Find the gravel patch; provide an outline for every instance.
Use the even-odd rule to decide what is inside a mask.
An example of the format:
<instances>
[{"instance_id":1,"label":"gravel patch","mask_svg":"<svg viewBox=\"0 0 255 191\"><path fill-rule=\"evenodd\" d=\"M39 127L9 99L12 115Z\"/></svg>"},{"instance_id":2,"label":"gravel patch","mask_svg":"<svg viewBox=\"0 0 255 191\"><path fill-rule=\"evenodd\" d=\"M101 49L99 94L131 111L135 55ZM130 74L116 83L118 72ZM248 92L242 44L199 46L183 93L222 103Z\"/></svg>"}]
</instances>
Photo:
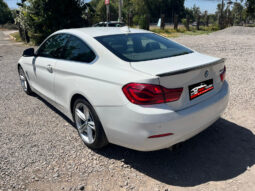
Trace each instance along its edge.
<instances>
[{"instance_id":1,"label":"gravel patch","mask_svg":"<svg viewBox=\"0 0 255 191\"><path fill-rule=\"evenodd\" d=\"M165 150L154 152L139 152L112 145L100 151L91 151L83 144L71 122L46 102L36 96L28 96L22 91L17 73L16 64L25 47L5 40L0 30L0 161L0 190L90 190L114 190L150 190L154 191L185 190L255 190L255 135L255 83L255 28L233 27L209 35L189 36L182 36L174 40L203 53L226 58L227 74L227 79L230 85L231 91L229 106L223 116L216 123L200 134L185 143L179 148L172 152Z\"/></svg>"},{"instance_id":2,"label":"gravel patch","mask_svg":"<svg viewBox=\"0 0 255 191\"><path fill-rule=\"evenodd\" d=\"M216 35L222 36L221 35L225 36L224 35L250 35L248 36L253 35L255 35L255 31L254 27L248 27L236 26L232 26L234 27L230 27L223 30L219 30L219 31L213 33L214 37Z\"/></svg>"}]
</instances>

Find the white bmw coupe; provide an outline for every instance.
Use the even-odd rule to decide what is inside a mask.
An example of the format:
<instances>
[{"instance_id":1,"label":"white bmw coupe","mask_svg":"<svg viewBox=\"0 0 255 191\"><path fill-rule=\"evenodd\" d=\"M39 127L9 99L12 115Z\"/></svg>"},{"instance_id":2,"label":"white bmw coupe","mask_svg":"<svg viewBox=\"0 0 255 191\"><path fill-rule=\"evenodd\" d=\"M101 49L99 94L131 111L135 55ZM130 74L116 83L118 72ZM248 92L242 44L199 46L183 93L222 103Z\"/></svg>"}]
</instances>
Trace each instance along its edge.
<instances>
[{"instance_id":1,"label":"white bmw coupe","mask_svg":"<svg viewBox=\"0 0 255 191\"><path fill-rule=\"evenodd\" d=\"M110 143L142 151L151 151L166 148L190 138L208 127L218 119L228 104L228 84L225 79L226 70L224 60L202 54L151 32L137 29L121 28L103 28L93 27L87 28L60 30L49 36L41 45L35 53L33 48L26 49L18 63L18 70L22 87L27 94L34 92L45 99L68 117L73 120L82 139L89 148L98 149Z\"/></svg>"}]
</instances>

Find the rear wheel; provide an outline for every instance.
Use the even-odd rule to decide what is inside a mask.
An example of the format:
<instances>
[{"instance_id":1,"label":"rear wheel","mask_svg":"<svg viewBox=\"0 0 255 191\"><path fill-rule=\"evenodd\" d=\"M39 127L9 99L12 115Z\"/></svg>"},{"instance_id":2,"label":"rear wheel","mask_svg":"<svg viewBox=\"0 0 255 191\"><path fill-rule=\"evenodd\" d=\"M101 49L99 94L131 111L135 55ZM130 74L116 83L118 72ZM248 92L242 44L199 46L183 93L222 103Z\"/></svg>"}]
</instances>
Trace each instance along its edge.
<instances>
[{"instance_id":1,"label":"rear wheel","mask_svg":"<svg viewBox=\"0 0 255 191\"><path fill-rule=\"evenodd\" d=\"M33 93L28 82L23 69L22 69L20 65L18 69L20 79L21 85L23 89L26 94L31 95Z\"/></svg>"},{"instance_id":2,"label":"rear wheel","mask_svg":"<svg viewBox=\"0 0 255 191\"><path fill-rule=\"evenodd\" d=\"M77 130L80 136L83 141L89 148L94 149L99 149L107 145L108 143L105 133L97 115L95 111L91 105L84 99L80 98L79 98L74 102L73 109L73 115Z\"/></svg>"}]
</instances>

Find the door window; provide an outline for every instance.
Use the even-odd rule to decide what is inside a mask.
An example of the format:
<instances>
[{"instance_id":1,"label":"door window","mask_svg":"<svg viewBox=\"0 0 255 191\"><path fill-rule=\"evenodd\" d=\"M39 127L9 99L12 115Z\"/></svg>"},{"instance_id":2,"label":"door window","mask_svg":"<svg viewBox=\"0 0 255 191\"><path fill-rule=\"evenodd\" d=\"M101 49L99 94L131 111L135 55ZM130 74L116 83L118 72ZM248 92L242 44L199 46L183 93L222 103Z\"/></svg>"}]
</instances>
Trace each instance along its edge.
<instances>
[{"instance_id":1,"label":"door window","mask_svg":"<svg viewBox=\"0 0 255 191\"><path fill-rule=\"evenodd\" d=\"M51 58L60 58L62 57L62 53L64 49L66 43L69 37L69 35L65 34L58 34L51 37L47 40L46 41L39 49L37 53L38 56L46 57Z\"/></svg>"}]
</instances>

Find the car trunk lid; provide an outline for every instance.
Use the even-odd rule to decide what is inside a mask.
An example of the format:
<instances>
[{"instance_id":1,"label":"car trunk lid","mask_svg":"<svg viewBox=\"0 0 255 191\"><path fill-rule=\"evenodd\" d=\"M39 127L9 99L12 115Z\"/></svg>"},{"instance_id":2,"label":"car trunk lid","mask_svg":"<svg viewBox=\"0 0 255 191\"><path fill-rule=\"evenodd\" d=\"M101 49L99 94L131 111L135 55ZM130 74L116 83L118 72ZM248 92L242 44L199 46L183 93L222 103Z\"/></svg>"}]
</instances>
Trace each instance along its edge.
<instances>
[{"instance_id":1,"label":"car trunk lid","mask_svg":"<svg viewBox=\"0 0 255 191\"><path fill-rule=\"evenodd\" d=\"M190 54L179 56L161 59L147 61L141 62L132 62L131 65L134 69L148 74L154 75L159 77L159 84L167 88L183 88L182 94L179 100L177 101L166 103L174 110L180 110L188 107L198 103L205 100L214 95L221 89L222 83L220 77L220 73L223 71L224 67L223 59L212 57L195 52Z\"/></svg>"}]
</instances>

